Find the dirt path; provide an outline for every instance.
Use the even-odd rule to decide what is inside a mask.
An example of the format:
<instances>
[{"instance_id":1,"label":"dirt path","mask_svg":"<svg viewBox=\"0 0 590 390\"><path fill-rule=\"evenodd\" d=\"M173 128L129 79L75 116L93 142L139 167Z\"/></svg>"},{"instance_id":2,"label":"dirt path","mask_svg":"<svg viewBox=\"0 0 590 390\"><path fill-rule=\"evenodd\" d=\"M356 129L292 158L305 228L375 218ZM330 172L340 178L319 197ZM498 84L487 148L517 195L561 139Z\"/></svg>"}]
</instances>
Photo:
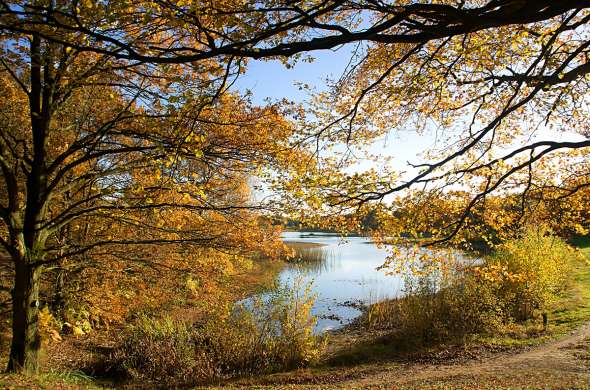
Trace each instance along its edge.
<instances>
[{"instance_id":1,"label":"dirt path","mask_svg":"<svg viewBox=\"0 0 590 390\"><path fill-rule=\"evenodd\" d=\"M263 386L263 388L316 389L590 389L590 344L586 343L590 335L590 324L586 324L574 332L558 339L517 353L505 353L475 361L450 365L432 364L409 364L405 365L385 364L369 366L348 376L334 375L334 381L329 381L330 375L323 375L319 381L310 380L313 384L302 378L302 384ZM298 374L294 373L292 378L296 378ZM302 377L309 376L302 372Z\"/></svg>"},{"instance_id":2,"label":"dirt path","mask_svg":"<svg viewBox=\"0 0 590 390\"><path fill-rule=\"evenodd\" d=\"M590 324L587 324L570 334L560 338L554 341L543 344L528 351L502 358L492 359L493 360L498 360L500 364L507 365L522 364L534 367L556 368L566 369L575 367L580 368L580 359L576 358L574 353L578 344L590 337Z\"/></svg>"},{"instance_id":3,"label":"dirt path","mask_svg":"<svg viewBox=\"0 0 590 390\"><path fill-rule=\"evenodd\" d=\"M590 324L586 324L573 333L523 352L512 354L504 354L479 361L466 363L458 365L433 365L429 366L421 365L394 370L389 370L353 383L342 383L347 388L355 387L426 388L470 388L474 387L487 388L561 388L565 389L576 388L586 389L590 387L590 369L580 357L583 352L579 344L590 336Z\"/></svg>"}]
</instances>

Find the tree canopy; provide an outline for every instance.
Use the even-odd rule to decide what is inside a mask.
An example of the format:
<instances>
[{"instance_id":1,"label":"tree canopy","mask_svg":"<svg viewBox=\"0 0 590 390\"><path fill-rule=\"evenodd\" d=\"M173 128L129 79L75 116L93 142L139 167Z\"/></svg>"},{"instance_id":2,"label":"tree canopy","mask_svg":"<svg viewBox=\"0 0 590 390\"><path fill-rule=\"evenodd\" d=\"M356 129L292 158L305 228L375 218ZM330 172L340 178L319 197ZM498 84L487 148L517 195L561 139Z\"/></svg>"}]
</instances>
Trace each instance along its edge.
<instances>
[{"instance_id":1,"label":"tree canopy","mask_svg":"<svg viewBox=\"0 0 590 390\"><path fill-rule=\"evenodd\" d=\"M276 249L276 232L261 228L253 210L261 208L249 195L251 177L266 174L285 201L282 210L308 211L317 222L345 226L352 211L368 212L377 207L382 235L435 236L434 243L454 239L465 226L480 226L476 232L490 241L534 212L566 223L579 233L587 230L587 212L581 205L590 186L588 108L590 3L581 0L545 1L519 0L425 1L339 0L313 1L159 1L34 0L0 2L1 97L0 162L3 184L0 193L0 243L11 257L5 268L12 273L13 342L9 368L33 372L37 368L39 281L45 268L98 260L128 257L129 247L141 247L131 260L161 259L188 267L198 263L197 249L207 248L234 255ZM304 108L282 101L259 108L230 88L252 59L280 59L289 65L307 54L348 44L355 45L347 70ZM437 134L437 145L411 163L407 173L385 169L350 173L350 153L326 152L331 147L364 148L383 135L404 130ZM569 138L534 139L539 131L551 134L567 132Z\"/></svg>"}]
</instances>

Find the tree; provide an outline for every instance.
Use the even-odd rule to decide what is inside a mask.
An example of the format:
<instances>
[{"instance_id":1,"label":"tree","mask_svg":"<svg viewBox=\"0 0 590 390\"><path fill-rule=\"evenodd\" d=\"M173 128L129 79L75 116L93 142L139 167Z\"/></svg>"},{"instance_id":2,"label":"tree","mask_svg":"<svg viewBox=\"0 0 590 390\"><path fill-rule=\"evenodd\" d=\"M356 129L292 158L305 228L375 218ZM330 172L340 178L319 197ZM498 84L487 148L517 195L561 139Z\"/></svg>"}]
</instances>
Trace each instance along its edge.
<instances>
[{"instance_id":1,"label":"tree","mask_svg":"<svg viewBox=\"0 0 590 390\"><path fill-rule=\"evenodd\" d=\"M517 204L524 214L539 194L551 190L555 199L567 197L590 185L588 168L589 134L584 120L588 115L586 105L589 67L587 58L590 41L587 26L590 16L587 10L575 9L540 22L510 25L422 42L395 46L381 41L367 48L362 57L333 87L332 92L320 104L331 109L321 120L329 126L320 127L320 131L339 131L345 141L368 134L380 135L395 129L437 133L438 144L412 165L412 174L390 180L395 175L381 176L356 183L348 178L340 179L340 183L353 182L354 186L345 195L334 189L326 195L332 204L357 206L372 201L379 201L411 189L420 189L421 196L415 198L414 213L424 213L433 199L449 196L458 189L464 190L460 211L446 216L446 224L437 228L438 242L450 240L463 228L473 223L473 212L477 208L493 214L494 206L485 208L492 194L521 194ZM531 2L488 2L493 7L515 7L526 14ZM558 141L554 134L567 131L576 135L572 140ZM533 139L539 129L552 133L549 138Z\"/></svg>"},{"instance_id":2,"label":"tree","mask_svg":"<svg viewBox=\"0 0 590 390\"><path fill-rule=\"evenodd\" d=\"M256 230L256 217L249 212L261 207L248 199L247 179L259 169L284 165L296 151L285 146L294 129L282 117L282 109L276 106L253 107L246 98L226 93L233 72L225 61L211 61L195 65L178 66L143 64L130 65L107 54L81 52L69 46L46 39L40 34L3 33L1 46L3 51L0 74L3 123L0 129L0 165L3 183L0 192L1 244L11 258L14 283L11 290L13 335L8 370L34 372L38 369L39 338L38 323L40 279L44 269L62 265L66 262L97 261L129 252L129 246L149 253L153 265L163 258L170 263L188 264L199 247L238 254L263 248L270 241L263 230Z\"/></svg>"},{"instance_id":3,"label":"tree","mask_svg":"<svg viewBox=\"0 0 590 390\"><path fill-rule=\"evenodd\" d=\"M549 1L515 0L417 2L410 1L340 0L283 2L274 0L229 2L189 1L40 1L26 2L4 2L0 4L0 33L3 40L4 68L28 99L32 131L29 138L15 139L13 146L2 146L3 170L8 194L0 210L10 238L5 245L23 265L17 272L22 276L13 300L21 309L37 300L29 287L38 277L31 266L46 249L46 207L51 193L70 169L93 162L101 173L98 182L109 190L92 195L106 203L93 206L93 213L122 211L109 203L124 197L120 187L134 183L118 169L172 159L161 171L168 173L187 168L191 160L207 156L196 136L183 142L190 133L180 133L177 124L198 123L199 113L223 94L233 74L241 72L247 58L288 58L349 43L360 44L348 70L332 87L330 94L320 96L314 115L318 122L305 123L298 145L313 137L315 145L346 143L353 148L389 131L410 126L420 129L439 128L448 142L421 159L410 177L386 171L351 175L325 173L326 165L331 173L337 165L331 161L308 172L298 168L286 187L316 210L326 212L325 203L341 213L423 185L433 196L455 186L469 187L470 199L460 216L441 228L441 241L453 236L468 223L471 208L482 206L493 191L518 191L526 197L532 187L550 187L566 196L587 187L586 153L590 144L587 126L578 126L579 141L527 141L541 119L552 126L569 127L585 122L589 65L588 2L580 0ZM84 131L59 155L46 159L52 126L56 126L54 108L72 88L107 86L106 95L113 89L117 112L92 121L100 131ZM552 164L551 156L558 151L570 151L567 161L585 162L574 172L553 177L551 182L535 182L533 173L538 164ZM85 203L68 210L55 226L73 221L68 217ZM36 309L19 310L33 314L16 319L29 325ZM13 194L27 194L22 217L16 211L24 200ZM168 204L138 204L138 208L172 207ZM79 255L90 249L73 248L66 255ZM71 58L84 55L81 65L70 62ZM526 180L515 183L509 182L523 173ZM104 240L88 245L93 249L111 240ZM163 243L177 243L175 239L156 239ZM23 333L24 346L33 342ZM192 204L188 208L198 210L203 206ZM23 352L13 354L18 363ZM226 151L212 156L226 157Z\"/></svg>"}]
</instances>

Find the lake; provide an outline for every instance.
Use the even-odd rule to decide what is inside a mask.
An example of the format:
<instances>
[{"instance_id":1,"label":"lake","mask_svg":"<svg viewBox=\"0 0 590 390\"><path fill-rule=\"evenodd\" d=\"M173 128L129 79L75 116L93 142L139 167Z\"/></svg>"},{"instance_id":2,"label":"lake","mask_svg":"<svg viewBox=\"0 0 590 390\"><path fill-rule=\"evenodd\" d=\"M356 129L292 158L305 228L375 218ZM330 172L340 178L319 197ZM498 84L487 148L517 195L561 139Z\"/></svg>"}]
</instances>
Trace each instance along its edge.
<instances>
[{"instance_id":1,"label":"lake","mask_svg":"<svg viewBox=\"0 0 590 390\"><path fill-rule=\"evenodd\" d=\"M279 274L279 282L284 285L293 285L294 280L301 278L306 282L312 282L312 292L318 295L313 308L313 313L319 318L314 331L319 332L338 328L349 323L361 314L360 310L353 306L362 303L368 303L400 296L403 288L403 279L397 275L388 275L383 271L376 270L386 260L387 252L365 237L348 237L344 239L337 234L325 233L284 232L282 236L284 242L299 242L324 244L318 249L325 252L325 259L320 264L304 265L289 265Z\"/></svg>"}]
</instances>

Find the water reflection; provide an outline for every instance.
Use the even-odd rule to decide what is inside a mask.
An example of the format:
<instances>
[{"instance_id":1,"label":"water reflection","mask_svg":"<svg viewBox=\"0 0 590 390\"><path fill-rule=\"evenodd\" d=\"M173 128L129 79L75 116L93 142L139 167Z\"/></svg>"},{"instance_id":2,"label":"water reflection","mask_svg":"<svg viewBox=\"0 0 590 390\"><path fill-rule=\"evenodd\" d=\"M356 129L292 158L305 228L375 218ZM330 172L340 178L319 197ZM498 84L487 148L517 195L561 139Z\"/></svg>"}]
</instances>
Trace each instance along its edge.
<instances>
[{"instance_id":1,"label":"water reflection","mask_svg":"<svg viewBox=\"0 0 590 390\"><path fill-rule=\"evenodd\" d=\"M362 314L361 309L363 305L401 296L404 288L404 279L411 277L406 269L406 275L394 274L389 276L386 271L377 269L385 263L388 251L364 237L350 237L342 238L336 234L321 233L285 232L282 237L285 243L296 250L296 261L288 265L279 275L278 284L292 289L294 285L305 286L312 282L312 293L318 296L311 311L319 318L314 332L320 332L341 327ZM410 251L400 248L400 262L403 258L414 259L422 254L431 254L430 250L423 248ZM463 256L456 252L446 254L467 265L478 261Z\"/></svg>"},{"instance_id":2,"label":"water reflection","mask_svg":"<svg viewBox=\"0 0 590 390\"><path fill-rule=\"evenodd\" d=\"M378 271L377 267L383 264L387 255L387 250L378 247L365 237L346 237L344 240L336 234L322 233L284 232L283 239L288 245L299 246L299 255L312 261L299 261L285 268L279 275L280 284L292 286L295 280L302 278L307 282L313 282L312 288L317 297L313 311L319 318L316 328L317 332L337 328L348 323L361 314L359 305L384 299L400 296L403 286L402 277L388 275L383 271ZM306 246L300 244L316 243L324 246Z\"/></svg>"}]
</instances>

